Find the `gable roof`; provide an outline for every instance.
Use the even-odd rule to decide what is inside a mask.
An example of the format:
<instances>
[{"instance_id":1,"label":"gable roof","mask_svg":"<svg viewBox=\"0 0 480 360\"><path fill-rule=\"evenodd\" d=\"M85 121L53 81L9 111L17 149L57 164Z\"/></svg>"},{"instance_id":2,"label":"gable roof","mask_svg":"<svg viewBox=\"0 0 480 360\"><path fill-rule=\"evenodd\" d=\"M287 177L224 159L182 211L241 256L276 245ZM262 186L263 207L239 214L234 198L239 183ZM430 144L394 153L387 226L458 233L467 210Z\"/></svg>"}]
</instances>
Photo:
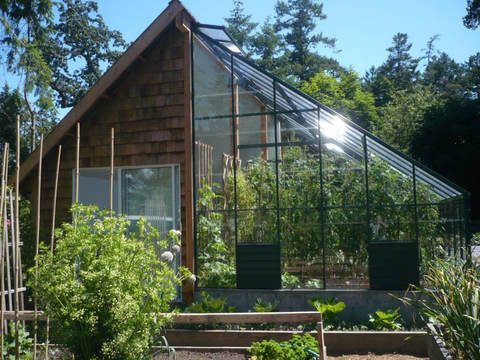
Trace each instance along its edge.
<instances>
[{"instance_id":1,"label":"gable roof","mask_svg":"<svg viewBox=\"0 0 480 360\"><path fill-rule=\"evenodd\" d=\"M182 12L187 18L181 19L182 23L187 23L191 22L198 23L198 21L184 5L178 0L171 0L166 8L138 38L106 72L95 85L91 87L85 95L76 106L71 109L68 113L57 125L44 140L43 153L44 158L82 118L89 114L92 108L102 100L109 97L109 92L129 69L142 59L142 56L162 33L173 21L178 20ZM21 165L19 176L20 181L26 178L33 169L39 164L40 158L40 150L38 146ZM9 180L9 184L13 184L17 173L13 173Z\"/></svg>"}]
</instances>

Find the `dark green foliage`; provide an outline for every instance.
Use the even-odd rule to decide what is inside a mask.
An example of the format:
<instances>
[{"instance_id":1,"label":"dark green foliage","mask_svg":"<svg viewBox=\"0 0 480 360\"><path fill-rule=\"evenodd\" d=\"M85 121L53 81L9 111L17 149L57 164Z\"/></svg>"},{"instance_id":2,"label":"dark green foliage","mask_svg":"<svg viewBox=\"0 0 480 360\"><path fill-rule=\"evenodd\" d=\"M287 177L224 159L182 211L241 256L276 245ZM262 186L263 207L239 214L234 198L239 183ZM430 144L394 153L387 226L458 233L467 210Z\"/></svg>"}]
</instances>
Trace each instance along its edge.
<instances>
[{"instance_id":1,"label":"dark green foliage","mask_svg":"<svg viewBox=\"0 0 480 360\"><path fill-rule=\"evenodd\" d=\"M252 360L289 360L293 359L306 360L314 360L318 355L318 341L308 333L306 333L302 336L295 334L291 340L280 343L280 344L272 340L268 341L265 340L260 343L253 343L251 347L248 350L249 354L252 355Z\"/></svg>"},{"instance_id":2,"label":"dark green foliage","mask_svg":"<svg viewBox=\"0 0 480 360\"><path fill-rule=\"evenodd\" d=\"M474 30L480 25L480 0L467 0L467 14L463 19L464 25L468 28Z\"/></svg>"},{"instance_id":3,"label":"dark green foliage","mask_svg":"<svg viewBox=\"0 0 480 360\"><path fill-rule=\"evenodd\" d=\"M408 42L408 35L404 33L398 33L393 37L392 46L386 49L389 53L387 60L378 68L372 67L367 73L365 77L365 88L374 95L377 106L382 106L388 103L391 99L392 94L397 90L412 89L420 74L417 70L419 59L412 58L410 51L412 44Z\"/></svg>"},{"instance_id":4,"label":"dark green foliage","mask_svg":"<svg viewBox=\"0 0 480 360\"><path fill-rule=\"evenodd\" d=\"M472 218L480 218L480 193L478 185L480 178L480 133L480 99L464 99L452 98L444 104L433 107L426 112L424 122L412 140L412 152L414 156L427 166L465 189L471 192Z\"/></svg>"},{"instance_id":5,"label":"dark green foliage","mask_svg":"<svg viewBox=\"0 0 480 360\"><path fill-rule=\"evenodd\" d=\"M230 13L230 17L224 19L228 24L227 28L228 32L232 35L236 42L241 46L243 50L247 51L247 57L251 57L250 56L254 47L253 44L253 36L251 35L253 31L258 25L258 23L251 22L252 15L245 15L244 13L243 2L239 0L233 0L234 9L232 9Z\"/></svg>"},{"instance_id":6,"label":"dark green foliage","mask_svg":"<svg viewBox=\"0 0 480 360\"><path fill-rule=\"evenodd\" d=\"M198 302L194 302L186 308L187 312L202 313L229 313L233 312L236 308L236 306L227 306L227 297L214 298L206 292L202 292L201 296L202 300Z\"/></svg>"},{"instance_id":7,"label":"dark green foliage","mask_svg":"<svg viewBox=\"0 0 480 360\"><path fill-rule=\"evenodd\" d=\"M59 20L52 27L53 32L48 41L42 44L42 54L52 70L52 80L51 85L57 94L57 105L62 108L74 106L83 97L87 90L99 80L104 70L104 64L113 64L123 52L127 45L120 32L111 30L107 27L98 11L98 4L93 1L71 0L64 0L58 4ZM84 63L83 67L73 69L72 61Z\"/></svg>"},{"instance_id":8,"label":"dark green foliage","mask_svg":"<svg viewBox=\"0 0 480 360\"><path fill-rule=\"evenodd\" d=\"M326 19L326 15L323 12L323 4L318 3L317 0L289 0L285 1L277 1L275 6L276 18L276 30L281 34L291 66L288 75L292 76L300 81L308 80L321 69L318 59L311 49L320 44L332 48L335 46L336 39L324 37L322 33L313 35L313 33L316 29L316 22Z\"/></svg>"}]
</instances>

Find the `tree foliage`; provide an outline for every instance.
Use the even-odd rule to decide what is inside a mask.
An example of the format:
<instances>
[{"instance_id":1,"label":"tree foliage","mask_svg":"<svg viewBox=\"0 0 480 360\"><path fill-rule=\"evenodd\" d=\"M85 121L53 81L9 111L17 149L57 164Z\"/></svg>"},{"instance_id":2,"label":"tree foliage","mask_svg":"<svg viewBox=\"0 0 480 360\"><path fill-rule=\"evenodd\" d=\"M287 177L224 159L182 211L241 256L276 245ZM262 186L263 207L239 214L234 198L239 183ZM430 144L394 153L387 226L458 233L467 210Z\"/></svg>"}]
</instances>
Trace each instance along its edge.
<instances>
[{"instance_id":1,"label":"tree foliage","mask_svg":"<svg viewBox=\"0 0 480 360\"><path fill-rule=\"evenodd\" d=\"M281 35L289 61L292 66L288 74L301 81L308 80L322 68L317 54L312 51L313 48L320 44L330 48L334 48L336 39L323 36L323 33L318 34L314 34L316 29L317 21L325 20L328 17L323 12L323 5L314 0L289 0L285 1L277 1L275 6L276 18L275 28Z\"/></svg>"},{"instance_id":2,"label":"tree foliage","mask_svg":"<svg viewBox=\"0 0 480 360\"><path fill-rule=\"evenodd\" d=\"M325 105L337 111L357 124L367 129L376 125L379 119L377 110L374 104L374 96L363 89L358 74L351 68L344 72L338 77L322 72L318 73L308 81L302 83L300 90L316 99Z\"/></svg>"},{"instance_id":3,"label":"tree foliage","mask_svg":"<svg viewBox=\"0 0 480 360\"><path fill-rule=\"evenodd\" d=\"M245 15L244 13L243 2L240 0L233 0L234 7L230 13L230 17L224 19L227 24L227 30L244 50L248 52L247 56L250 56L253 50L254 46L252 33L254 29L258 26L258 23L252 22L251 19L252 15Z\"/></svg>"},{"instance_id":4,"label":"tree foliage","mask_svg":"<svg viewBox=\"0 0 480 360\"><path fill-rule=\"evenodd\" d=\"M477 28L480 24L480 0L467 0L467 15L463 18L463 22L465 26L466 27L473 30L477 29Z\"/></svg>"},{"instance_id":5,"label":"tree foliage","mask_svg":"<svg viewBox=\"0 0 480 360\"><path fill-rule=\"evenodd\" d=\"M126 45L119 32L109 30L98 13L98 6L94 1L66 0L57 3L50 0L13 0L1 2L0 7L1 14L0 23L0 41L3 46L0 56L7 64L7 70L19 79L19 89L23 99L23 105L27 111L21 114L23 119L28 118L29 129L22 128L22 133L28 137L30 152L34 149L39 139L39 132L48 133L58 119L55 104L61 107L70 107L76 104L90 87L98 81L106 66L117 59Z\"/></svg>"}]
</instances>

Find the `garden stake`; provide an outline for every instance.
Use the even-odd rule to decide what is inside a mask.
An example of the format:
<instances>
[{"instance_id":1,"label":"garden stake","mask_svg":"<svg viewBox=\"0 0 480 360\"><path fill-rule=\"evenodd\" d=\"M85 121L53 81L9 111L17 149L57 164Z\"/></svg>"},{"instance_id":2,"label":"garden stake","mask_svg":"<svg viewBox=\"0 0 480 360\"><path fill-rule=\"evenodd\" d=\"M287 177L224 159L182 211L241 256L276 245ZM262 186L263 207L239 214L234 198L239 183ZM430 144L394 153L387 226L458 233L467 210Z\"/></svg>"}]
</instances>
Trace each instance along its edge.
<instances>
[{"instance_id":1,"label":"garden stake","mask_svg":"<svg viewBox=\"0 0 480 360\"><path fill-rule=\"evenodd\" d=\"M41 193L42 178L41 173L42 173L43 153L43 134L41 134L40 144L39 163L38 175L37 202L36 230L36 236L35 259L35 275L36 273L35 283L38 276L38 261L40 234L40 215ZM34 297L34 340L34 345L33 360L36 360L37 348L37 342L38 320L38 306L36 297Z\"/></svg>"},{"instance_id":2,"label":"garden stake","mask_svg":"<svg viewBox=\"0 0 480 360\"><path fill-rule=\"evenodd\" d=\"M9 147L9 143L5 143L3 155L2 174L0 189L0 229L2 229L0 236L1 236L1 253L0 264L1 268L0 271L1 283L0 290L2 295L1 302L0 328L1 338L1 359L3 360L4 348L4 322L5 300L5 287L4 280L5 282L4 265L4 257L6 245L7 236L6 207L6 179L8 175L8 165ZM1 226L3 223L3 227Z\"/></svg>"},{"instance_id":3,"label":"garden stake","mask_svg":"<svg viewBox=\"0 0 480 360\"><path fill-rule=\"evenodd\" d=\"M15 271L14 272L15 279L14 280L15 317L15 359L19 359L19 302L18 289L19 261L19 256L18 258L19 247L18 247L20 231L19 230L19 187L20 165L20 117L21 116L17 115L17 142L16 146L17 150L16 157L16 168L15 191L15 243L13 244L15 249L14 256Z\"/></svg>"},{"instance_id":4,"label":"garden stake","mask_svg":"<svg viewBox=\"0 0 480 360\"><path fill-rule=\"evenodd\" d=\"M58 189L58 184L59 172L61 156L62 147L63 146L59 145L59 150L58 155L56 172L54 189L53 204L52 222L51 235L51 242L50 247L51 253L53 253L54 247L54 236L55 226L56 212L56 208ZM50 324L49 318L47 318L46 337L45 355L45 359L48 360L49 356L49 322Z\"/></svg>"},{"instance_id":5,"label":"garden stake","mask_svg":"<svg viewBox=\"0 0 480 360\"><path fill-rule=\"evenodd\" d=\"M111 152L110 173L110 204L109 208L110 212L110 216L113 216L113 188L114 168L114 128L111 128Z\"/></svg>"}]
</instances>

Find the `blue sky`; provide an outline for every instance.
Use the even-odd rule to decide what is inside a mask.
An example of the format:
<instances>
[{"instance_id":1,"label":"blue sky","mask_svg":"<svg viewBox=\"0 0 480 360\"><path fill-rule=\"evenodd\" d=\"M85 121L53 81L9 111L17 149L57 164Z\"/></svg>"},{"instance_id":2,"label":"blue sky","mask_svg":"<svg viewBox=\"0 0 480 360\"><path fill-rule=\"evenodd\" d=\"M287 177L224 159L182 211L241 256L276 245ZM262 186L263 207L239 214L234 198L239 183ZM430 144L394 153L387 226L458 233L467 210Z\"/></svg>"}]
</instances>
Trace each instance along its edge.
<instances>
[{"instance_id":1,"label":"blue sky","mask_svg":"<svg viewBox=\"0 0 480 360\"><path fill-rule=\"evenodd\" d=\"M393 36L398 32L407 33L412 46L411 54L416 57L420 56L428 41L436 33L441 36L435 43L436 49L446 53L458 62L466 62L469 56L480 51L480 28L474 31L464 28L462 19L466 12L466 0L323 0L324 12L328 18L317 23L317 30L325 36L337 38L337 48L342 51L336 54L322 47L317 49L320 54L329 55L336 59L344 66L353 66L362 77L372 65L379 66L388 56L386 49L391 45ZM97 0L100 12L108 26L121 32L127 41L134 41L165 8L168 4L168 0L142 0L135 2L119 0ZM220 25L225 25L224 17L230 17L230 12L233 7L233 0L184 0L183 3L201 23ZM254 15L251 20L262 23L269 14L273 20L275 0L243 0L245 13Z\"/></svg>"}]
</instances>

